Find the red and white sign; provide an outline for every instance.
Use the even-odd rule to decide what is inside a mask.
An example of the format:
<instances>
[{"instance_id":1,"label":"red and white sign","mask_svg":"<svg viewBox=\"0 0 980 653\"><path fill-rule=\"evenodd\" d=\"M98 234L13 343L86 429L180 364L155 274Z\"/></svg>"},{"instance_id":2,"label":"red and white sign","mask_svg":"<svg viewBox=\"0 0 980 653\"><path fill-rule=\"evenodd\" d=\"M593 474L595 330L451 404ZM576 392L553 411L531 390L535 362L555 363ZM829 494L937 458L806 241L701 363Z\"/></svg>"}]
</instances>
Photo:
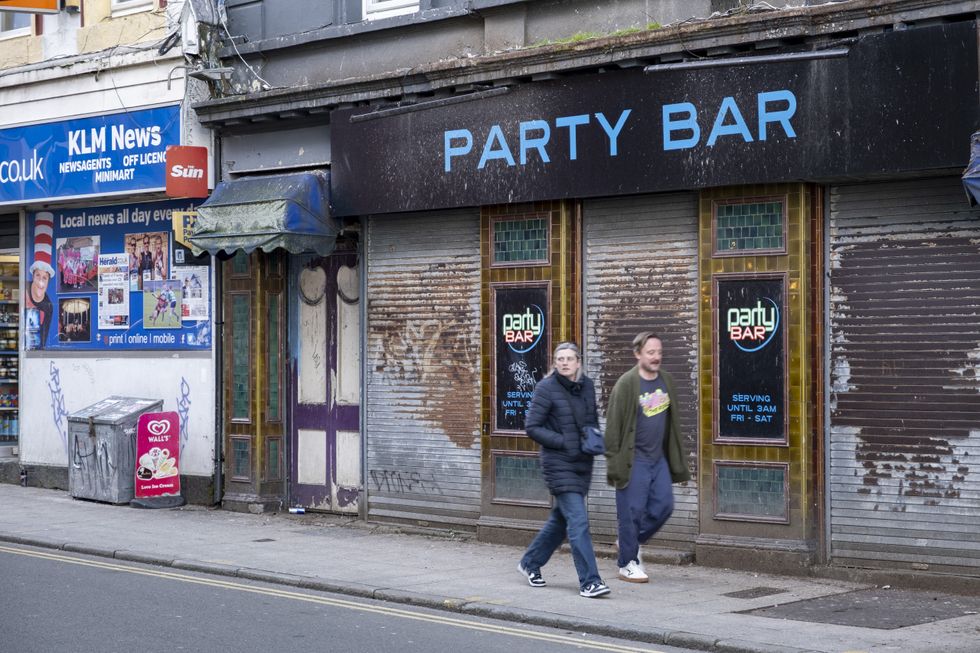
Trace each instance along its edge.
<instances>
[{"instance_id":1,"label":"red and white sign","mask_svg":"<svg viewBox=\"0 0 980 653\"><path fill-rule=\"evenodd\" d=\"M135 498L141 498L180 495L179 465L179 418L176 412L146 413L140 416L137 425L137 439L135 481Z\"/></svg>"},{"instance_id":2,"label":"red and white sign","mask_svg":"<svg viewBox=\"0 0 980 653\"><path fill-rule=\"evenodd\" d=\"M194 146L169 146L166 151L166 194L171 197L192 198L201 198L208 197L208 151L206 147Z\"/></svg>"}]
</instances>

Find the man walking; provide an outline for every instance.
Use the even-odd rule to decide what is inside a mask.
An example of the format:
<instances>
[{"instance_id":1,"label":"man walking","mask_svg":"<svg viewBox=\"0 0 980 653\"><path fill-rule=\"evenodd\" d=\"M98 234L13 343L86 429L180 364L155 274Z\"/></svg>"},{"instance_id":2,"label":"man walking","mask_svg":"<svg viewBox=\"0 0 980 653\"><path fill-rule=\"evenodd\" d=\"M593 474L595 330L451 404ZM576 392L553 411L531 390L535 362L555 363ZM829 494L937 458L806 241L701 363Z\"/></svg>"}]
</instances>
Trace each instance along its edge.
<instances>
[{"instance_id":1,"label":"man walking","mask_svg":"<svg viewBox=\"0 0 980 653\"><path fill-rule=\"evenodd\" d=\"M674 506L672 483L688 481L690 477L681 438L675 388L671 376L660 368L663 350L662 340L653 331L639 333L633 341L633 350L638 364L618 379L609 398L605 436L608 483L616 488L616 502L618 525L618 556L619 578L627 582L645 583L649 580L640 559L639 547L650 539L664 524L672 513Z\"/></svg>"}]
</instances>

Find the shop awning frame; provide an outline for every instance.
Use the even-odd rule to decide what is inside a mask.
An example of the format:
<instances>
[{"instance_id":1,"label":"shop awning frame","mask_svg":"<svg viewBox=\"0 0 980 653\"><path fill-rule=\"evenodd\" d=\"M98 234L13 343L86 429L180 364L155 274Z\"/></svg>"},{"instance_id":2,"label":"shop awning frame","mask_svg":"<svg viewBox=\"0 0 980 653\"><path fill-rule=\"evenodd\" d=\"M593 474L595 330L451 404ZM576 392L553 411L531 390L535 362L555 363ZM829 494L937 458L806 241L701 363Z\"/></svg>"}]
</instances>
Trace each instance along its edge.
<instances>
[{"instance_id":1,"label":"shop awning frame","mask_svg":"<svg viewBox=\"0 0 980 653\"><path fill-rule=\"evenodd\" d=\"M198 216L193 235L188 238L195 253L207 252L213 255L231 255L240 250L247 254L257 249L267 252L280 248L294 254L313 252L325 257L333 251L340 228L340 222L331 216L329 204L330 173L324 169L315 171L240 178L219 183L209 198L197 208Z\"/></svg>"}]
</instances>

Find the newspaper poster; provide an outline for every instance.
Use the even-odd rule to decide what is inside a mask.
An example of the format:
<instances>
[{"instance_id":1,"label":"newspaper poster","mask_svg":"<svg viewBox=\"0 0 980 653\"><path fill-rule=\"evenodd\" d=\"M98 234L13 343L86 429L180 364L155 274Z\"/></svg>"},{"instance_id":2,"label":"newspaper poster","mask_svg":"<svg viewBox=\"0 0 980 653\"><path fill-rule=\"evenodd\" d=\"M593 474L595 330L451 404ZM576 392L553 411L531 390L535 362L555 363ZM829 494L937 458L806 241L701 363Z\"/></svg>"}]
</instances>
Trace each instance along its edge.
<instances>
[{"instance_id":1,"label":"newspaper poster","mask_svg":"<svg viewBox=\"0 0 980 653\"><path fill-rule=\"evenodd\" d=\"M182 321L196 321L208 319L208 310L209 266L175 266L173 270L174 278L180 281L182 296Z\"/></svg>"},{"instance_id":2,"label":"newspaper poster","mask_svg":"<svg viewBox=\"0 0 980 653\"><path fill-rule=\"evenodd\" d=\"M128 329L130 324L129 262L127 253L118 254L100 254L98 258L98 329Z\"/></svg>"},{"instance_id":3,"label":"newspaper poster","mask_svg":"<svg viewBox=\"0 0 980 653\"><path fill-rule=\"evenodd\" d=\"M181 294L179 282L175 280L158 281L152 280L144 281L143 301L144 329L181 329L181 318L179 314L181 303Z\"/></svg>"}]
</instances>

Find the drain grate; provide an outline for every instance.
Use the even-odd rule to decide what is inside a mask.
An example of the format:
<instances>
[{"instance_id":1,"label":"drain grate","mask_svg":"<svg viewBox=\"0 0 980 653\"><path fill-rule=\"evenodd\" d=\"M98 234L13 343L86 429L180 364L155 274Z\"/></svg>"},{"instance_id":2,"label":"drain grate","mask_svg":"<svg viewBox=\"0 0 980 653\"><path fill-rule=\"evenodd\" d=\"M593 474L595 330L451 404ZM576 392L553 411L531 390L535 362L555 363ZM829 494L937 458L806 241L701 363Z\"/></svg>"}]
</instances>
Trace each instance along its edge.
<instances>
[{"instance_id":1,"label":"drain grate","mask_svg":"<svg viewBox=\"0 0 980 653\"><path fill-rule=\"evenodd\" d=\"M274 542L275 540L271 538L259 538L261 539L256 539L252 541L261 543L268 542Z\"/></svg>"},{"instance_id":2,"label":"drain grate","mask_svg":"<svg viewBox=\"0 0 980 653\"><path fill-rule=\"evenodd\" d=\"M725 597L741 599L752 599L784 593L788 590L769 587L756 587L722 594Z\"/></svg>"},{"instance_id":3,"label":"drain grate","mask_svg":"<svg viewBox=\"0 0 980 653\"><path fill-rule=\"evenodd\" d=\"M894 629L949 619L980 612L980 597L956 596L922 591L875 588L803 600L771 607L746 610L738 613L780 619L880 629Z\"/></svg>"}]
</instances>

